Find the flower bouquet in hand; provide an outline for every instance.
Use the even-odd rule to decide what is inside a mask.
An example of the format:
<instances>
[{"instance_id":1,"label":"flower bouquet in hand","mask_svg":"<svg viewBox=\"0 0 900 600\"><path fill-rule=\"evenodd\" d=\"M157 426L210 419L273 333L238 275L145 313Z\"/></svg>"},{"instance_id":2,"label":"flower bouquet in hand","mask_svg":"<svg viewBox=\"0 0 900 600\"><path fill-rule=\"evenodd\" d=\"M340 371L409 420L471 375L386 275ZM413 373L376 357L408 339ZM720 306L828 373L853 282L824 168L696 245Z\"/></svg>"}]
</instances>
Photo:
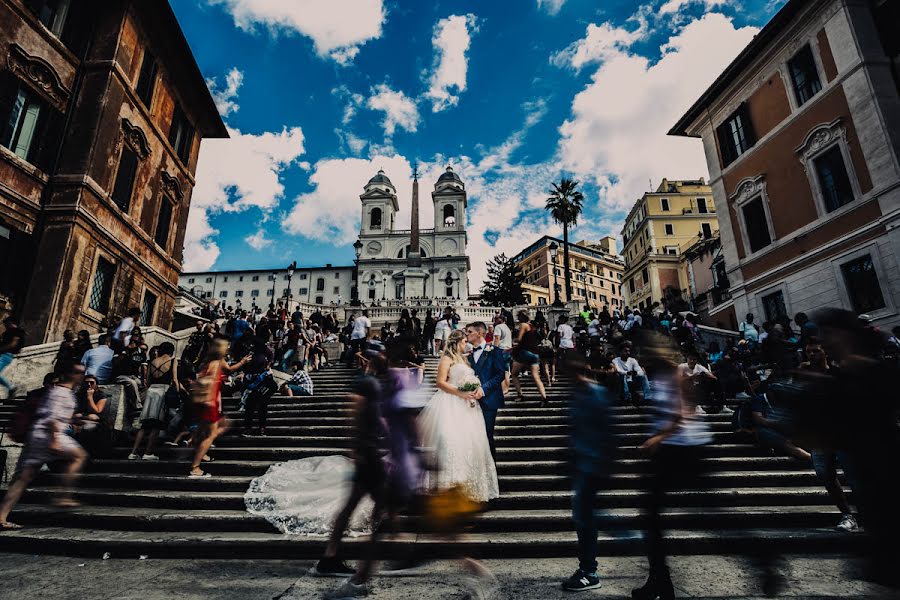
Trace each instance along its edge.
<instances>
[{"instance_id":1,"label":"flower bouquet in hand","mask_svg":"<svg viewBox=\"0 0 900 600\"><path fill-rule=\"evenodd\" d=\"M477 391L481 387L481 383L477 376L473 374L466 377L462 384L459 385L457 389L462 392L467 393L471 393ZM475 399L470 399L469 402L471 407L475 407L476 403Z\"/></svg>"}]
</instances>

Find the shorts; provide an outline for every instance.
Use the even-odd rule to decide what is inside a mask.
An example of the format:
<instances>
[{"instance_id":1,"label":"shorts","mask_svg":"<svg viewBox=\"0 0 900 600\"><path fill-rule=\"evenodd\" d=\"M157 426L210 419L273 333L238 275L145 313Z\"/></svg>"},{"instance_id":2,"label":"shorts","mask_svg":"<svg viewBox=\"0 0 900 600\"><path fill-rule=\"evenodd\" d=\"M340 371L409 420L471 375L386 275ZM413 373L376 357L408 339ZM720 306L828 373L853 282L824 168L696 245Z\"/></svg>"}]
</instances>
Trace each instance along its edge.
<instances>
[{"instance_id":1,"label":"shorts","mask_svg":"<svg viewBox=\"0 0 900 600\"><path fill-rule=\"evenodd\" d=\"M520 350L514 357L515 362L529 366L531 366L539 364L540 360L539 356L532 352L524 350Z\"/></svg>"}]
</instances>

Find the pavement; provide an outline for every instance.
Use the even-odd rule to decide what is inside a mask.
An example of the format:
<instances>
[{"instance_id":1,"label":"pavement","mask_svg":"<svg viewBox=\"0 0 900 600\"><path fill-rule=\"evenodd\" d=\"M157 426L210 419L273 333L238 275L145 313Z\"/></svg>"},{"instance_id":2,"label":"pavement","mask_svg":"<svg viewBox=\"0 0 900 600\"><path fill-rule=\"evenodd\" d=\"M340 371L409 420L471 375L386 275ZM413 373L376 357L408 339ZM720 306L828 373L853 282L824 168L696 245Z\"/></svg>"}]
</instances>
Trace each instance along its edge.
<instances>
[{"instance_id":1,"label":"pavement","mask_svg":"<svg viewBox=\"0 0 900 600\"><path fill-rule=\"evenodd\" d=\"M259 560L195 560L148 557L144 559L93 559L13 554L0 554L4 575L0 588L0 599L9 600L41 598L51 600L171 600L312 600L340 584L340 580L307 576L311 561ZM551 600L557 598L630 598L630 589L642 584L646 574L646 560L635 557L599 558L602 588L572 595L559 589L559 582L572 573L577 563L570 559L525 559L484 561L498 579L493 600ZM788 586L779 597L798 599L899 599L900 593L861 580L862 564L855 557L819 556L786 556L784 571ZM745 558L714 556L684 556L671 558L670 564L677 597L713 600L763 598L756 572ZM421 574L402 577L375 577L369 597L375 600L461 600L467 597L465 577L456 563L444 561L427 565Z\"/></svg>"}]
</instances>

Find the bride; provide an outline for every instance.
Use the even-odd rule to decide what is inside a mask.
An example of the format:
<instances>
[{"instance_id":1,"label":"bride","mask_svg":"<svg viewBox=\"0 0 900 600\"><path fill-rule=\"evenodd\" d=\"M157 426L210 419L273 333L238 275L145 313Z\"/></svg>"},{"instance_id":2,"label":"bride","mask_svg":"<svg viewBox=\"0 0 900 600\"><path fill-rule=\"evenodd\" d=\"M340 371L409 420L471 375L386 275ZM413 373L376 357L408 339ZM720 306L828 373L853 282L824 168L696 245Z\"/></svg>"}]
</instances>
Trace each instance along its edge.
<instances>
[{"instance_id":1,"label":"bride","mask_svg":"<svg viewBox=\"0 0 900 600\"><path fill-rule=\"evenodd\" d=\"M460 484L471 499L483 502L499 497L499 486L495 464L491 455L481 407L474 397L474 393L459 390L467 383L477 382L477 378L464 353L465 345L465 334L458 330L451 333L437 369L437 392L420 414L418 421L422 444L436 464L437 472L430 475L437 479L429 482L429 488L446 489Z\"/></svg>"}]
</instances>

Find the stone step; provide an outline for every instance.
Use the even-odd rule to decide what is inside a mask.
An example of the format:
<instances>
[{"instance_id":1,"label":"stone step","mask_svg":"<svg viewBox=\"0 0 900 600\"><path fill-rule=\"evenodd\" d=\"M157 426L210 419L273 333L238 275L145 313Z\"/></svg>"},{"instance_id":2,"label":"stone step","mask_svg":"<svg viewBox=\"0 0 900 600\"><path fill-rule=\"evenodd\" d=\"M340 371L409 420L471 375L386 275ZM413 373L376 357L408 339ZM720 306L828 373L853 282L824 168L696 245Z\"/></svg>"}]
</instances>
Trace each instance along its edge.
<instances>
[{"instance_id":1,"label":"stone step","mask_svg":"<svg viewBox=\"0 0 900 600\"><path fill-rule=\"evenodd\" d=\"M64 511L42 504L19 504L11 515L11 521L28 526L160 532L196 531L277 532L276 528L263 518L241 510L173 510L144 507L132 508L97 506L86 506ZM781 507L722 507L712 511L707 508L685 507L667 510L663 516L664 527L668 529L714 526L719 529L754 528L826 528L834 526L840 520L840 512L833 507L822 505ZM478 516L471 528L472 532L509 532L522 531L545 532L567 532L573 529L571 510L491 510ZM614 508L597 513L602 530L641 530L645 524L641 510L634 508ZM413 532L424 526L415 518L399 517L398 527L400 531Z\"/></svg>"},{"instance_id":2,"label":"stone step","mask_svg":"<svg viewBox=\"0 0 900 600\"><path fill-rule=\"evenodd\" d=\"M250 446L221 446L211 450L210 455L219 460L261 460L275 462L304 458L308 456L349 455L350 449L348 445L280 447L262 445L270 440L266 437L258 437L249 439L257 445ZM499 461L512 460L565 460L571 451L563 444L554 446L516 447L497 447L497 457ZM702 447L697 453L702 457L763 457L772 456L771 452L761 449L753 444L721 444ZM183 448L179 449L163 446L158 449L157 454L164 460L191 457L191 449ZM636 445L620 448L620 456L627 459L640 458L641 453ZM113 450L112 458L125 458L130 452L130 447L120 447ZM327 438L333 442L336 438Z\"/></svg>"},{"instance_id":3,"label":"stone step","mask_svg":"<svg viewBox=\"0 0 900 600\"><path fill-rule=\"evenodd\" d=\"M88 468L89 472L104 473L169 474L180 475L185 473L190 465L190 457L185 450L185 454L177 459L154 461L115 459L94 459ZM809 467L790 457L739 457L737 458L707 458L702 461L710 471L769 471L773 470L807 472ZM500 475L549 474L569 473L570 466L567 461L557 460L540 461L525 460L500 462L496 464ZM215 475L231 475L260 476L275 462L267 461L241 460L218 460L212 463L204 463L204 469ZM614 466L615 472L628 473L636 473L645 472L649 465L648 459L621 459L616 461Z\"/></svg>"},{"instance_id":4,"label":"stone step","mask_svg":"<svg viewBox=\"0 0 900 600\"><path fill-rule=\"evenodd\" d=\"M352 437L356 429L352 424L332 425L310 425L281 420L268 419L266 429L267 437ZM542 436L567 436L572 433L569 424L538 424L518 425L505 423L495 426L495 436L527 437ZM637 435L647 438L653 433L652 425L648 423L622 423L613 425L613 432L620 436ZM242 434L241 419L232 430L219 438L221 445L226 445L225 441ZM733 434L731 425L727 423L715 423L710 425L710 431L723 434Z\"/></svg>"},{"instance_id":5,"label":"stone step","mask_svg":"<svg viewBox=\"0 0 900 600\"><path fill-rule=\"evenodd\" d=\"M0 550L7 551L64 554L97 558L107 551L119 559L147 555L151 557L314 559L321 555L325 540L308 536L286 536L276 533L180 531L176 532L151 532L96 529L87 530L53 527L37 527L4 533L0 538ZM574 556L576 540L573 532L502 532L462 534L452 545L447 543L446 538L422 535L401 534L379 544L379 556L386 559L407 556L412 551L425 558L452 558L462 554L491 558ZM829 529L761 529L731 531L720 529L674 529L667 532L667 550L673 554L726 554L756 552L776 548L782 552L826 553L849 552L860 547L862 536L851 536ZM646 547L639 536L626 536L603 533L598 538L601 555L640 555ZM348 559L358 558L366 547L366 538L347 539L344 549Z\"/></svg>"},{"instance_id":6,"label":"stone step","mask_svg":"<svg viewBox=\"0 0 900 600\"><path fill-rule=\"evenodd\" d=\"M79 487L72 494L83 503L108 506L165 508L169 509L244 510L244 490L229 491L185 490L163 490L100 488ZM790 506L819 504L832 505L823 487L738 487L723 489L681 491L668 494L668 504L673 507L691 506L704 507L739 506ZM495 501L497 510L570 510L572 498L569 490L539 490L505 492ZM633 508L645 500L646 494L638 489L603 490L598 495L596 508ZM47 503L61 488L53 486L28 489L24 501L28 503ZM184 482L204 481L204 479L190 479L184 476ZM207 478L213 481L219 478Z\"/></svg>"},{"instance_id":7,"label":"stone step","mask_svg":"<svg viewBox=\"0 0 900 600\"><path fill-rule=\"evenodd\" d=\"M209 470L211 478L187 478L188 468L178 474L116 473L103 473L91 472L81 476L81 485L90 488L174 490L215 491L247 491L253 476L220 475L212 468L216 465L211 464ZM804 486L817 487L821 484L813 471L722 471L703 475L693 485L699 489L724 489L733 486L740 486L750 488L780 486L800 487ZM504 475L499 476L500 492L525 491L571 490L571 478L567 475L528 474L524 475ZM608 486L610 490L629 489L640 490L645 488L648 476L643 473L617 473L612 475ZM54 485L60 480L58 475L46 473L38 477L34 483L35 488L46 485Z\"/></svg>"}]
</instances>

